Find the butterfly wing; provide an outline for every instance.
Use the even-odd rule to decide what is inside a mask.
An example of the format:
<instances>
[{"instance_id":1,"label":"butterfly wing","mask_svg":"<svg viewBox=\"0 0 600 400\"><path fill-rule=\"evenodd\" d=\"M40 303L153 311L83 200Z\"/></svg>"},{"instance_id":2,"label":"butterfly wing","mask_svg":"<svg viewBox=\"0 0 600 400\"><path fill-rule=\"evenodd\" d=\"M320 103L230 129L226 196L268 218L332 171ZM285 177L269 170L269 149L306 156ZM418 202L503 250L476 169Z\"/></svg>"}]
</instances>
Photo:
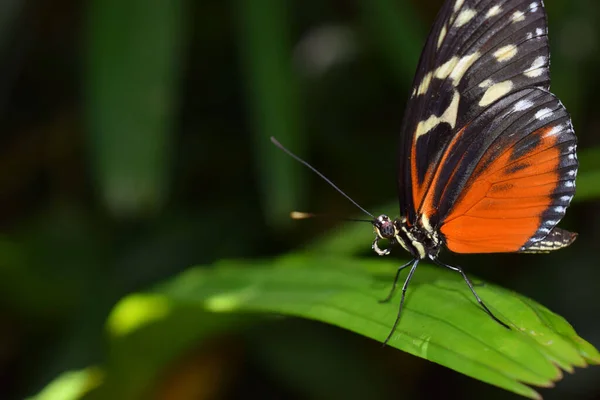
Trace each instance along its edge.
<instances>
[{"instance_id":1,"label":"butterfly wing","mask_svg":"<svg viewBox=\"0 0 600 400\"><path fill-rule=\"evenodd\" d=\"M555 228L563 216L574 194L577 169L576 140L568 113L556 97L543 89L533 88L519 91L501 99L471 121L454 136L434 177L433 185L424 202L423 214L436 213L440 216L440 231L449 250L460 253L529 252L551 251L570 244L575 238L575 234Z\"/></svg>"},{"instance_id":2,"label":"butterfly wing","mask_svg":"<svg viewBox=\"0 0 600 400\"><path fill-rule=\"evenodd\" d=\"M418 212L432 185L432 180L446 150L455 135L471 120L475 118L500 97L527 87L549 88L549 55L545 13L541 1L510 0L506 1L480 0L453 0L445 3L435 22L421 56L413 85L411 98L407 106L401 131L398 183L401 214L407 217L409 223L414 224L419 216ZM426 222L433 226L438 226L437 215L431 215Z\"/></svg>"},{"instance_id":3,"label":"butterfly wing","mask_svg":"<svg viewBox=\"0 0 600 400\"><path fill-rule=\"evenodd\" d=\"M430 232L439 231L450 250L463 253L547 251L566 246L574 240L575 234L555 228L572 199L577 171L576 141L569 117L563 105L549 91L549 54L545 12L541 1L454 0L446 2L434 24L421 58L402 128L398 179L401 212L410 222Z\"/></svg>"}]
</instances>

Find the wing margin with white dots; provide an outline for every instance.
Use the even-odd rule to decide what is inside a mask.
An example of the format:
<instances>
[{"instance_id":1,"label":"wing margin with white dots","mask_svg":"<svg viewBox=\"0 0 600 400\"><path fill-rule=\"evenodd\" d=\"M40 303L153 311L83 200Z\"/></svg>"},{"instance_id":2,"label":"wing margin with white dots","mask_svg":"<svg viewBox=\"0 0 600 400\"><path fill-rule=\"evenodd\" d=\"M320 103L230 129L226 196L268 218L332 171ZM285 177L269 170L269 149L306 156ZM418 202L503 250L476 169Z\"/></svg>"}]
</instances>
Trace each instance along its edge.
<instances>
[{"instance_id":1,"label":"wing margin with white dots","mask_svg":"<svg viewBox=\"0 0 600 400\"><path fill-rule=\"evenodd\" d=\"M577 143L569 114L558 98L544 89L528 88L512 94L495 103L463 128L452 141L434 178L433 185L418 213L425 216L436 214L447 247L452 251L462 253L527 252L546 252L570 245L577 235L555 227L565 214L574 194L578 163L576 152Z\"/></svg>"}]
</instances>

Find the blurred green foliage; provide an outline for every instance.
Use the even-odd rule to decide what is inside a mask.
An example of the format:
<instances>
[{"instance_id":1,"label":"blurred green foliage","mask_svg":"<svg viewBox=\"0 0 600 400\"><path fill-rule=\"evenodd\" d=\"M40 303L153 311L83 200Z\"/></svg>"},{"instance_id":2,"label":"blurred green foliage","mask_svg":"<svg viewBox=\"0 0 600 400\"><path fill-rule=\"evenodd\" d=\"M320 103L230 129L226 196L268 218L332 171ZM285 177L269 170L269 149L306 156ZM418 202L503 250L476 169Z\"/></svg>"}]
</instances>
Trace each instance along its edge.
<instances>
[{"instance_id":1,"label":"blurred green foliage","mask_svg":"<svg viewBox=\"0 0 600 400\"><path fill-rule=\"evenodd\" d=\"M370 257L371 228L324 219L289 223L287 212L296 208L352 217L357 210L331 188L269 144L271 134L304 157L369 210L395 215L395 145L413 73L425 35L442 0L279 1L261 0L249 2L162 0L24 2L12 0L0 3L0 100L2 123L0 155L0 310L3 319L0 337L0 398L18 399L39 394L39 399L68 398L121 378L157 398L238 398L251 393L264 398L362 398L366 392L377 398L484 397L507 398L507 392L344 330L316 322L264 315L207 315L194 306L177 311L178 323L210 332L202 337L191 328L187 337L160 327L145 339L169 344L178 355L111 343L111 310L122 299L130 299L194 265L210 265L222 259L261 259L293 250L335 257L358 255ZM591 344L600 345L597 244L600 237L600 174L597 99L600 84L599 3L587 0L554 0L547 5L552 56L553 89L572 114L581 152L579 192L562 225L581 234L574 246L551 255L444 256L445 261L464 265L469 272L526 295L566 318ZM540 389L545 398L585 399L600 395L596 368L592 367L565 378L554 389ZM154 304L139 317L125 318L119 329L135 330L140 321L163 318L168 311L162 303ZM393 273L390 261L365 259L365 268L373 262ZM427 276L426 267L416 275Z\"/></svg>"}]
</instances>

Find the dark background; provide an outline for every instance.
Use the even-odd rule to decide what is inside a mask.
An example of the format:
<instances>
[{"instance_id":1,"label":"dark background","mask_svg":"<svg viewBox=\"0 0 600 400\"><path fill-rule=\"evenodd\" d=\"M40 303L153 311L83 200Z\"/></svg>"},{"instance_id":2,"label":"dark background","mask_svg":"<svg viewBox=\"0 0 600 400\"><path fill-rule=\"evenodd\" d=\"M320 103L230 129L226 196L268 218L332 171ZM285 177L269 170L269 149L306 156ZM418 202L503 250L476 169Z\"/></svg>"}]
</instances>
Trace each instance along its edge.
<instances>
[{"instance_id":1,"label":"dark background","mask_svg":"<svg viewBox=\"0 0 600 400\"><path fill-rule=\"evenodd\" d=\"M374 214L395 198L395 150L404 106L425 35L443 1L439 0L307 0L199 1L169 0L43 1L3 0L0 9L0 398L20 398L34 394L63 371L99 363L103 358L103 325L110 308L125 294L145 288L193 265L209 264L219 259L268 257L290 251L331 232L336 220L289 221L288 211L298 209L354 217L358 213L348 201L271 145L267 138L272 135L304 157ZM376 379L365 380L364 391L374 398L511 397L508 393L353 334L317 323L291 319L259 328L262 346L242 341L237 347L215 346L214 365L227 365L226 398L246 398L251 393L264 398L326 398L348 379L344 369L324 369L325 360L343 355L345 361L326 365L348 365L368 361ZM583 338L600 345L598 310L600 209L597 201L587 199L573 204L561 226L581 233L573 246L551 255L446 256L445 261L465 264L470 272L533 298L569 320ZM547 0L554 90L572 114L582 156L582 172L591 171L597 160L600 78L600 3L595 0ZM589 399L600 396L599 368L591 367L566 376L554 390L541 390L545 398ZM364 242L364 255L370 253L370 243ZM306 371L321 371L320 379Z\"/></svg>"}]
</instances>

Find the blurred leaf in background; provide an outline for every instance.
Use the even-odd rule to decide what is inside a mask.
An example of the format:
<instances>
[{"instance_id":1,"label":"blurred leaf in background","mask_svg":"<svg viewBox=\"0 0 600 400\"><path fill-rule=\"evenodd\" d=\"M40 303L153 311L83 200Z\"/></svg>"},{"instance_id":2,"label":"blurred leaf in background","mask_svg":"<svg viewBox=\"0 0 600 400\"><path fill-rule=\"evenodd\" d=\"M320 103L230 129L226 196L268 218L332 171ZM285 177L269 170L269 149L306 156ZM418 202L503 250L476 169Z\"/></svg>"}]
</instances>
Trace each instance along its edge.
<instances>
[{"instance_id":1,"label":"blurred leaf in background","mask_svg":"<svg viewBox=\"0 0 600 400\"><path fill-rule=\"evenodd\" d=\"M98 194L102 196L108 209L113 213L126 216L155 211L167 200L170 187L169 181L173 142L179 103L179 96L186 38L187 16L185 0L90 0L86 22L88 33L84 46L87 51L86 76L86 108L89 125L89 151L93 174L99 186Z\"/></svg>"},{"instance_id":2,"label":"blurred leaf in background","mask_svg":"<svg viewBox=\"0 0 600 400\"><path fill-rule=\"evenodd\" d=\"M303 196L299 184L301 180L300 166L291 159L274 151L269 139L272 135L285 143L299 147L304 141L299 139L305 135L301 127L299 93L297 76L292 69L292 52L290 36L291 32L288 2L276 0L262 0L248 1L240 0L236 6L239 28L239 38L238 43L246 82L247 100L253 138L250 144L254 154L265 218L275 225L289 224L289 210L300 204Z\"/></svg>"}]
</instances>

